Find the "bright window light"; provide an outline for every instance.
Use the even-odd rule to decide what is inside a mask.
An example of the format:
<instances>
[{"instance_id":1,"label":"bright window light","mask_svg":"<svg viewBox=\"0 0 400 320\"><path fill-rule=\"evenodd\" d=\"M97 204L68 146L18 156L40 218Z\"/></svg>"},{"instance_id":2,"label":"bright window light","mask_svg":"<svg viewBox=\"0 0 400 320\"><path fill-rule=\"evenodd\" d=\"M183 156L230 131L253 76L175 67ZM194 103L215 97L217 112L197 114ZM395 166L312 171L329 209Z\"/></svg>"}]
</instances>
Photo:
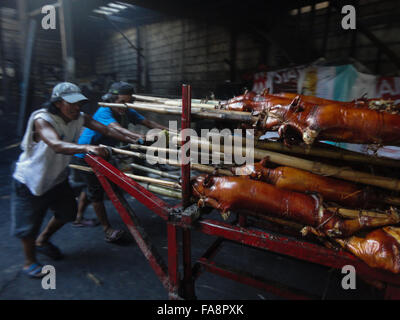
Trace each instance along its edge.
<instances>
[{"instance_id":1,"label":"bright window light","mask_svg":"<svg viewBox=\"0 0 400 320\"><path fill-rule=\"evenodd\" d=\"M136 6L131 4L126 3L118 1L116 1L116 3L121 5L127 7L134 9L136 8Z\"/></svg>"},{"instance_id":2,"label":"bright window light","mask_svg":"<svg viewBox=\"0 0 400 320\"><path fill-rule=\"evenodd\" d=\"M110 2L112 3L108 3L108 7L117 8L115 9L123 10L127 8L127 6L119 4L114 3Z\"/></svg>"},{"instance_id":3,"label":"bright window light","mask_svg":"<svg viewBox=\"0 0 400 320\"><path fill-rule=\"evenodd\" d=\"M329 5L329 1L326 1L318 3L315 6L315 10L321 10L327 8ZM304 6L300 8L300 12L301 14L311 12L312 8L312 6L308 5L309 6ZM293 9L289 11L290 16L291 15L294 16L299 14L299 9Z\"/></svg>"},{"instance_id":4,"label":"bright window light","mask_svg":"<svg viewBox=\"0 0 400 320\"><path fill-rule=\"evenodd\" d=\"M113 8L102 6L100 6L100 9L104 11L109 11L114 13L118 13L120 10Z\"/></svg>"},{"instance_id":5,"label":"bright window light","mask_svg":"<svg viewBox=\"0 0 400 320\"><path fill-rule=\"evenodd\" d=\"M96 9L92 11L99 14L107 15L111 15L113 13L111 12L100 10Z\"/></svg>"}]
</instances>

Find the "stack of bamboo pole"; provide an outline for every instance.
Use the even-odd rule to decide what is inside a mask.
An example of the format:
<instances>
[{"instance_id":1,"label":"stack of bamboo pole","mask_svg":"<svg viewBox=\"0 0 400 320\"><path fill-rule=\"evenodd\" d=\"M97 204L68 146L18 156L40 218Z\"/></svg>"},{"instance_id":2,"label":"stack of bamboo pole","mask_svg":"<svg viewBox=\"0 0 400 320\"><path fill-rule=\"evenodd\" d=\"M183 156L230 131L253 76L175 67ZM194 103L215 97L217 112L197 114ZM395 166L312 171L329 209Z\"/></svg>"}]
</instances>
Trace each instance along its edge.
<instances>
[{"instance_id":1,"label":"stack of bamboo pole","mask_svg":"<svg viewBox=\"0 0 400 320\"><path fill-rule=\"evenodd\" d=\"M354 152L324 148L320 146L309 146L305 148L301 146L293 146L289 148L277 142L270 142L256 141L252 153L254 160L260 160L266 157L273 163L305 170L319 175L330 176L345 180L398 192L400 188L400 180L396 178L380 176L352 169L347 166L337 166L329 165L319 161L314 161L301 158L301 156L312 156L329 159L334 159L344 162L370 164L368 165L396 168L400 168L400 161L384 158L364 155ZM219 101L214 100L206 102L192 99L192 117L248 123L255 123L258 118L247 112L236 112L217 109ZM182 113L180 100L146 96L134 95L136 102L129 104L98 103L103 106L125 108L131 108L141 111L149 111L164 114L178 115ZM211 153L222 158L225 153L230 152L234 155L246 156L248 140L244 138L231 136L232 140L238 142L243 147L239 150L224 150L223 143L217 146L205 138L191 137L191 146L204 150L209 149ZM175 153L179 151L165 148L132 145L131 148L135 150L171 153ZM346 217L354 217L359 215L361 211L336 208L338 213ZM145 154L141 153L113 148L115 152L126 154L146 160ZM192 163L191 168L200 171L211 173L215 173L215 168ZM179 146L182 142L176 132L169 132L171 141ZM400 201L398 197L386 196L387 204L400 205ZM180 166L179 162L164 159L164 163L175 166ZM218 174L233 175L229 170L218 169ZM158 183L159 188L173 188L172 184L168 186ZM362 211L362 214L373 215L377 213ZM179 193L180 187L175 186L174 191ZM192 152L198 157L203 152ZM219 148L216 153L215 147Z\"/></svg>"}]
</instances>

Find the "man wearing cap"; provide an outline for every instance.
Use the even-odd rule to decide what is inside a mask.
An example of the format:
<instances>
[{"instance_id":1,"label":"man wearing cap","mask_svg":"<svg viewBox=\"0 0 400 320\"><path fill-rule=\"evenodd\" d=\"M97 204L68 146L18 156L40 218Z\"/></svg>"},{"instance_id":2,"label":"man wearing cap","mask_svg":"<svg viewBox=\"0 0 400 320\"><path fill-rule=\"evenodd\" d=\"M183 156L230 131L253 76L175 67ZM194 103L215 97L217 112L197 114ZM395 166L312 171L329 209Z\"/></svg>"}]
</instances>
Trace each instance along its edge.
<instances>
[{"instance_id":1,"label":"man wearing cap","mask_svg":"<svg viewBox=\"0 0 400 320\"><path fill-rule=\"evenodd\" d=\"M112 243L121 239L124 233L122 230L116 230L112 228L108 219L103 201L104 193L102 186L94 174L75 170L74 174L76 179L84 182L86 185L85 191L82 192L79 198L77 217L73 225L78 227L91 226L96 224L91 220L83 219L83 214L86 207L91 202L97 217L104 230L105 236L105 241ZM93 118L106 126L114 129L125 135L138 140L144 140L144 136L133 132L127 129L129 123L135 124L141 124L149 128L167 129L167 128L153 121L147 119L133 109L121 108L99 107ZM123 81L119 81L112 84L107 94L105 94L101 100L116 103L129 103L133 102L133 98L134 90L133 86ZM117 141L108 139L99 133L89 129L85 129L82 133L78 141L79 144L93 144L91 145L105 144L111 146L115 145ZM73 158L72 163L80 165L84 165L83 154L76 154Z\"/></svg>"},{"instance_id":2,"label":"man wearing cap","mask_svg":"<svg viewBox=\"0 0 400 320\"><path fill-rule=\"evenodd\" d=\"M63 258L60 250L49 241L50 237L66 223L75 220L77 209L74 194L68 182L68 165L73 154L80 153L92 153L103 157L107 156L107 150L102 147L76 143L83 126L107 136L127 142L135 142L133 138L122 135L119 131L103 125L80 111L81 106L87 99L75 84L64 82L53 87L51 99L47 106L32 113L28 121L26 130L21 145L23 151L18 160L13 175L13 187L11 203L12 234L21 239L25 256L25 263L22 271L30 277L38 278L43 276L42 267L36 260L36 252L47 255L54 259ZM46 212L48 208L54 210L54 215L41 234L37 237Z\"/></svg>"}]
</instances>

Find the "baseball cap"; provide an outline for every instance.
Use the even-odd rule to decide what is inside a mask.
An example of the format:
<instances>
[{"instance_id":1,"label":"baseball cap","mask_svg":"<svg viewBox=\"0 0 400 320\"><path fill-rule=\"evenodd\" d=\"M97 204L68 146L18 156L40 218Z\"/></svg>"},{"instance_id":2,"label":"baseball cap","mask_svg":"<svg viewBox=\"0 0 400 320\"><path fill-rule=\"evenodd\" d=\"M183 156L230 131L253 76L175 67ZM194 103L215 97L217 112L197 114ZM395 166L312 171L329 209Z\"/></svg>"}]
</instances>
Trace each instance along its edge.
<instances>
[{"instance_id":1,"label":"baseball cap","mask_svg":"<svg viewBox=\"0 0 400 320\"><path fill-rule=\"evenodd\" d=\"M61 99L62 99L69 103L76 103L81 101L88 100L88 98L84 96L81 92L80 88L76 85L72 83L67 82L64 82L57 84L53 89L51 97L51 102L55 102L60 100Z\"/></svg>"},{"instance_id":2,"label":"baseball cap","mask_svg":"<svg viewBox=\"0 0 400 320\"><path fill-rule=\"evenodd\" d=\"M134 87L128 83L123 81L118 81L120 82L114 82L111 86L108 92L109 93L117 95L130 95L135 93Z\"/></svg>"},{"instance_id":3,"label":"baseball cap","mask_svg":"<svg viewBox=\"0 0 400 320\"><path fill-rule=\"evenodd\" d=\"M101 98L103 102L112 102L113 98L114 97L116 96L110 93L105 93L107 94L104 94Z\"/></svg>"}]
</instances>

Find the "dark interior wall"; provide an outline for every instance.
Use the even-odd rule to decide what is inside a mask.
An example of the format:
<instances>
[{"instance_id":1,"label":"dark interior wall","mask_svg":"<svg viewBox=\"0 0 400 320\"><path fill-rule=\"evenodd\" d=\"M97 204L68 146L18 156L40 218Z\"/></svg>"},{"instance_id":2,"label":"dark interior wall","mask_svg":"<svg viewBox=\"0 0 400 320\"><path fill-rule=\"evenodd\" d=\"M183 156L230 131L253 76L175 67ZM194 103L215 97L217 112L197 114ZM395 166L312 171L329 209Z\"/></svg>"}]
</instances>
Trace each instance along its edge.
<instances>
[{"instance_id":1,"label":"dark interior wall","mask_svg":"<svg viewBox=\"0 0 400 320\"><path fill-rule=\"evenodd\" d=\"M236 31L226 23L217 25L212 22L192 19L174 18L136 27L123 27L130 24L119 24L130 41L136 45L140 34L139 40L145 59L142 59L141 78L138 79L138 65L137 53L122 36L107 23L95 25L87 16L81 17L85 21L74 21L77 26L74 32L77 81L81 84L90 83L94 78L105 84L101 90L105 90L112 79L128 81L136 85L138 91L156 95L180 96L180 85L186 82L192 85L194 98L203 98L208 96L228 80L235 81L241 85L263 65L269 70L312 61L322 56L331 61L344 61L351 56L367 67L365 71L387 75L398 74L398 69L388 57L358 29L354 31L343 30L340 23L343 16L337 9L332 9L329 20L327 20L327 9L311 12L295 15L289 14L281 21L263 29L261 21L255 29L247 24L236 24ZM47 97L52 86L63 79L61 44L59 34L60 30L41 30L39 19L32 69L32 77L35 89L34 94L38 103ZM400 20L396 19L400 12L400 0L359 0L357 11L357 21L362 21L378 39L400 57ZM20 58L19 28L16 9L3 8L1 21L5 61L14 71L13 76L10 80L11 95L15 98L13 104L18 104L20 80L22 69Z\"/></svg>"},{"instance_id":2,"label":"dark interior wall","mask_svg":"<svg viewBox=\"0 0 400 320\"><path fill-rule=\"evenodd\" d=\"M359 26L356 31L341 28L342 15L339 8L332 5L330 11L326 8L294 15L288 11L285 19L266 30L260 25L243 24L237 27L236 36L232 27L219 25L199 20L178 18L146 25L139 27L140 35L140 42L145 58L141 90L156 95L179 96L181 83L191 83L194 97L203 98L209 95L225 82L229 80L244 82L248 75L258 70L261 64L269 70L296 64L308 63L322 57L333 63L348 63L355 59L366 67L359 71L385 75L396 75L399 69L382 50L368 38ZM377 37L382 44L400 56L400 21L392 18L399 12L400 1L392 0L360 0L355 4L357 21ZM136 79L137 61L136 52L128 47L125 39L116 32L103 40L102 50L96 58L96 73L114 73L118 80ZM137 37L137 28L128 28L124 31L135 44ZM233 58L234 65L229 64Z\"/></svg>"},{"instance_id":3,"label":"dark interior wall","mask_svg":"<svg viewBox=\"0 0 400 320\"><path fill-rule=\"evenodd\" d=\"M96 51L96 55L94 59L95 63L95 73L101 75L115 75L116 79L132 82L136 82L137 78L137 53L123 37L121 34L115 31L116 32L108 32L104 34L105 38L104 40ZM129 40L135 45L137 35L136 28L124 30L124 33Z\"/></svg>"},{"instance_id":4,"label":"dark interior wall","mask_svg":"<svg viewBox=\"0 0 400 320\"><path fill-rule=\"evenodd\" d=\"M231 48L232 42L232 31L226 27L212 25L208 23L184 19L174 19L167 21L155 23L139 27L140 39L140 46L143 50L144 59L142 68L143 72L142 86L144 92L168 96L179 96L181 83L191 83L193 90L193 96L203 98L215 91L216 87L232 78L230 62L232 58ZM114 32L105 39L96 57L96 74L115 74L118 80L126 80L131 79L133 83L137 78L137 52L130 48L126 40L118 33ZM236 55L234 59L236 66L236 73L235 78L240 82L242 74L248 71L255 71L261 60L260 55L259 44L245 34L239 34L236 39ZM123 31L132 42L136 44L138 28L128 28Z\"/></svg>"},{"instance_id":5,"label":"dark interior wall","mask_svg":"<svg viewBox=\"0 0 400 320\"><path fill-rule=\"evenodd\" d=\"M4 103L4 107L6 111L10 111L14 109L14 106L17 102L17 98L19 90L18 85L19 81L20 61L20 43L18 40L19 34L18 27L18 23L15 18L16 12L14 9L6 8L0 8L0 29L2 42L1 46L2 62L0 66L1 70L1 87L2 89L0 93L1 98L0 102ZM7 88L4 88L3 76L7 78Z\"/></svg>"},{"instance_id":6,"label":"dark interior wall","mask_svg":"<svg viewBox=\"0 0 400 320\"><path fill-rule=\"evenodd\" d=\"M398 69L394 63L366 36L361 27L361 24L377 38L380 42L391 50L400 58L400 20L397 18L400 14L400 1L394 0L359 0L356 9L356 30L344 30L341 26L341 22L344 15L340 13L334 6L328 16L328 9L316 10L313 23L311 17L313 13L310 12L288 17L291 23L285 24L290 26L294 36L299 39L304 44L303 49L306 57L308 51L313 50L313 57L324 57L328 60L333 61L343 61L351 57L359 61L368 69L364 71L376 74L389 75L394 75L398 73ZM324 44L326 41L326 46L324 51ZM293 38L293 43L297 42Z\"/></svg>"}]
</instances>

